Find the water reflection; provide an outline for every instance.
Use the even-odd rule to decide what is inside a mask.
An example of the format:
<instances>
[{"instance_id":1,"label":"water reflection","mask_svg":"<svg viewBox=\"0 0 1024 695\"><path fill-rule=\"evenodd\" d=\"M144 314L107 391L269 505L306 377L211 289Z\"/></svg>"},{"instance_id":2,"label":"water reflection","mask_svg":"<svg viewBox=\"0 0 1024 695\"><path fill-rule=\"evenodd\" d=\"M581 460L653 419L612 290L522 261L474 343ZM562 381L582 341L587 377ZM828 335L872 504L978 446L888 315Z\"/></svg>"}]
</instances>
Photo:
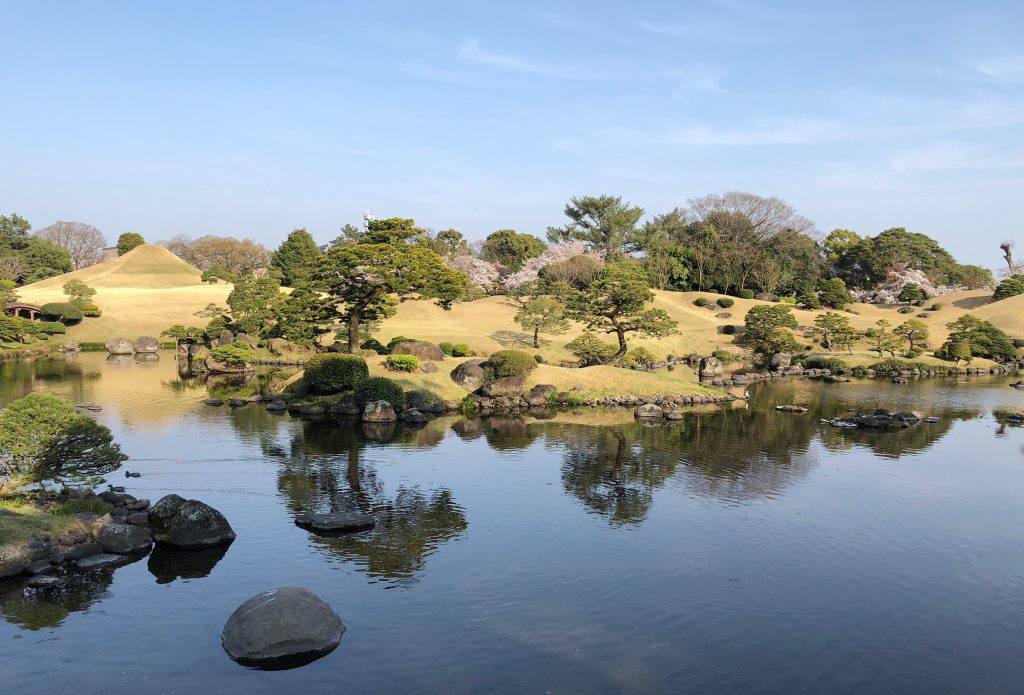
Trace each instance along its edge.
<instances>
[{"instance_id":1,"label":"water reflection","mask_svg":"<svg viewBox=\"0 0 1024 695\"><path fill-rule=\"evenodd\" d=\"M107 597L113 578L113 570L100 570L81 574L68 575L62 584L56 587L41 589L28 588L24 579L8 580L0 586L0 615L8 622L33 631L61 626L69 614L86 610L95 603Z\"/></svg>"},{"instance_id":2,"label":"water reflection","mask_svg":"<svg viewBox=\"0 0 1024 695\"><path fill-rule=\"evenodd\" d=\"M230 544L208 548L196 549L176 549L158 544L148 556L147 569L155 577L158 584L166 584L171 583L178 579L195 579L207 577L228 551Z\"/></svg>"}]
</instances>

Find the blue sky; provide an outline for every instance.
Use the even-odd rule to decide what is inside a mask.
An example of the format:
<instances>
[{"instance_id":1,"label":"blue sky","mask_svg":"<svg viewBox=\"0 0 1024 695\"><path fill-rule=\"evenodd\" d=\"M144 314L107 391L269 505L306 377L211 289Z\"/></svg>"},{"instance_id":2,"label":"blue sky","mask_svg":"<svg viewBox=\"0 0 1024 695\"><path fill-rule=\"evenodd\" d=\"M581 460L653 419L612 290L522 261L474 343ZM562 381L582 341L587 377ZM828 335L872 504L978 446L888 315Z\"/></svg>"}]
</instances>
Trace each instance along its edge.
<instances>
[{"instance_id":1,"label":"blue sky","mask_svg":"<svg viewBox=\"0 0 1024 695\"><path fill-rule=\"evenodd\" d=\"M707 193L742 190L785 198L826 232L840 226L870 235L895 225L934 235L965 261L998 268L1000 239L1024 240L1024 2L766 2L715 0L707 2L517 3L0 2L0 77L6 104L0 111L0 212L18 211L39 228L61 218L93 223L110 237L137 230L151 240L209 233L251 237L274 247L293 227L305 226L322 242L369 207L378 216L406 216L434 229L454 227L475 239L503 226L542 235L547 225L562 223L562 208L571 195L614 193L656 214Z\"/></svg>"}]
</instances>

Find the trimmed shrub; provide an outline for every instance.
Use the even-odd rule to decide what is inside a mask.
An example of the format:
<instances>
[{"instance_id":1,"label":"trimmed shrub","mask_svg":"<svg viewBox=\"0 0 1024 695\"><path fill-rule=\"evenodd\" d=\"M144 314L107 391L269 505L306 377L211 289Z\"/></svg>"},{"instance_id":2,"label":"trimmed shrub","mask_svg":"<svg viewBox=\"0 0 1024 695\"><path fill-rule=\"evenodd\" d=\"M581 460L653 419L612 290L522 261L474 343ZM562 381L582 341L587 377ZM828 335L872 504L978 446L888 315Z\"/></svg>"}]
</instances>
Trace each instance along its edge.
<instances>
[{"instance_id":1,"label":"trimmed shrub","mask_svg":"<svg viewBox=\"0 0 1024 695\"><path fill-rule=\"evenodd\" d=\"M933 303L928 310L933 312L941 310L944 306L940 303Z\"/></svg>"},{"instance_id":2,"label":"trimmed shrub","mask_svg":"<svg viewBox=\"0 0 1024 695\"><path fill-rule=\"evenodd\" d=\"M315 355L306 363L304 377L307 384L315 390L324 393L335 393L345 390L353 389L370 375L366 362L362 357L337 353Z\"/></svg>"},{"instance_id":3,"label":"trimmed shrub","mask_svg":"<svg viewBox=\"0 0 1024 695\"><path fill-rule=\"evenodd\" d=\"M73 304L64 302L45 303L41 308L42 313L48 317L66 324L70 322L76 322L81 320L85 317L82 309Z\"/></svg>"},{"instance_id":4,"label":"trimmed shrub","mask_svg":"<svg viewBox=\"0 0 1024 695\"><path fill-rule=\"evenodd\" d=\"M578 358L581 364L585 365L593 359L598 358L602 363L606 362L614 356L618 350L616 346L602 341L595 335L591 333L584 333L564 346Z\"/></svg>"},{"instance_id":5,"label":"trimmed shrub","mask_svg":"<svg viewBox=\"0 0 1024 695\"><path fill-rule=\"evenodd\" d=\"M64 334L66 332L66 328L64 324L59 322L39 322L34 325L38 332L50 335Z\"/></svg>"},{"instance_id":6,"label":"trimmed shrub","mask_svg":"<svg viewBox=\"0 0 1024 695\"><path fill-rule=\"evenodd\" d=\"M420 363L419 358L413 355L406 355L391 355L386 358L385 363L385 367L390 371L413 372L419 369Z\"/></svg>"},{"instance_id":7,"label":"trimmed shrub","mask_svg":"<svg viewBox=\"0 0 1024 695\"><path fill-rule=\"evenodd\" d=\"M501 350L491 355L488 359L486 366L495 379L526 374L537 366L536 360L525 352L513 350Z\"/></svg>"},{"instance_id":8,"label":"trimmed shrub","mask_svg":"<svg viewBox=\"0 0 1024 695\"><path fill-rule=\"evenodd\" d=\"M914 313L914 311L913 307L908 306L904 306L898 309L898 313L903 314L910 314Z\"/></svg>"},{"instance_id":9,"label":"trimmed shrub","mask_svg":"<svg viewBox=\"0 0 1024 695\"><path fill-rule=\"evenodd\" d=\"M537 354L535 356L534 354L534 359L538 364L542 364L544 363L544 359L541 355Z\"/></svg>"},{"instance_id":10,"label":"trimmed shrub","mask_svg":"<svg viewBox=\"0 0 1024 695\"><path fill-rule=\"evenodd\" d=\"M804 360L804 367L808 369L826 369L830 370L834 373L843 373L848 372L849 368L846 362L838 358L821 356L811 356Z\"/></svg>"},{"instance_id":11,"label":"trimmed shrub","mask_svg":"<svg viewBox=\"0 0 1024 695\"><path fill-rule=\"evenodd\" d=\"M376 354L383 355L387 354L387 347L375 338L369 338L361 342L361 349L375 352Z\"/></svg>"},{"instance_id":12,"label":"trimmed shrub","mask_svg":"<svg viewBox=\"0 0 1024 695\"><path fill-rule=\"evenodd\" d=\"M87 342L79 342L79 350L82 352L106 352L107 350L105 342Z\"/></svg>"},{"instance_id":13,"label":"trimmed shrub","mask_svg":"<svg viewBox=\"0 0 1024 695\"><path fill-rule=\"evenodd\" d=\"M723 350L716 350L712 352L712 356L720 360L723 365L727 365L731 363L734 359L733 354L727 351Z\"/></svg>"},{"instance_id":14,"label":"trimmed shrub","mask_svg":"<svg viewBox=\"0 0 1024 695\"><path fill-rule=\"evenodd\" d=\"M703 297L699 297L693 301L694 305L700 307L704 307L708 306L709 302L708 298Z\"/></svg>"},{"instance_id":15,"label":"trimmed shrub","mask_svg":"<svg viewBox=\"0 0 1024 695\"><path fill-rule=\"evenodd\" d=\"M451 356L456 357L462 357L470 355L471 351L468 345L463 343L453 344L452 352Z\"/></svg>"},{"instance_id":16,"label":"trimmed shrub","mask_svg":"<svg viewBox=\"0 0 1024 695\"><path fill-rule=\"evenodd\" d=\"M445 355L450 356L454 356L454 344L450 342L439 342L439 347Z\"/></svg>"},{"instance_id":17,"label":"trimmed shrub","mask_svg":"<svg viewBox=\"0 0 1024 695\"><path fill-rule=\"evenodd\" d=\"M252 348L249 344L242 341L235 341L230 344L217 347L210 351L210 356L218 362L233 366L240 366L250 362L255 358L255 354Z\"/></svg>"},{"instance_id":18,"label":"trimmed shrub","mask_svg":"<svg viewBox=\"0 0 1024 695\"><path fill-rule=\"evenodd\" d=\"M999 301L1014 296L1024 294L1024 275L1018 274L1002 280L998 286L993 296L994 301Z\"/></svg>"},{"instance_id":19,"label":"trimmed shrub","mask_svg":"<svg viewBox=\"0 0 1024 695\"><path fill-rule=\"evenodd\" d=\"M1016 338L1011 338L1011 341L1014 347L1019 349L1024 347L1024 339Z\"/></svg>"},{"instance_id":20,"label":"trimmed shrub","mask_svg":"<svg viewBox=\"0 0 1024 695\"><path fill-rule=\"evenodd\" d=\"M729 308L734 306L735 301L731 298L726 297L722 297L716 300L719 307L725 308Z\"/></svg>"},{"instance_id":21,"label":"trimmed shrub","mask_svg":"<svg viewBox=\"0 0 1024 695\"><path fill-rule=\"evenodd\" d=\"M365 378L356 385L354 391L354 397L361 406L367 403L383 400L388 402L399 411L405 407L405 394L401 387L394 381L385 377L376 376Z\"/></svg>"},{"instance_id":22,"label":"trimmed shrub","mask_svg":"<svg viewBox=\"0 0 1024 695\"><path fill-rule=\"evenodd\" d=\"M742 289L737 291L736 296L740 298L747 299L754 299L755 295L754 291L750 289Z\"/></svg>"},{"instance_id":23,"label":"trimmed shrub","mask_svg":"<svg viewBox=\"0 0 1024 695\"><path fill-rule=\"evenodd\" d=\"M82 311L85 317L94 318L99 318L102 314L101 309L95 304L80 304L79 307Z\"/></svg>"},{"instance_id":24,"label":"trimmed shrub","mask_svg":"<svg viewBox=\"0 0 1024 695\"><path fill-rule=\"evenodd\" d=\"M727 324L722 327L722 333L726 335L733 335L737 332L737 327L731 324Z\"/></svg>"}]
</instances>

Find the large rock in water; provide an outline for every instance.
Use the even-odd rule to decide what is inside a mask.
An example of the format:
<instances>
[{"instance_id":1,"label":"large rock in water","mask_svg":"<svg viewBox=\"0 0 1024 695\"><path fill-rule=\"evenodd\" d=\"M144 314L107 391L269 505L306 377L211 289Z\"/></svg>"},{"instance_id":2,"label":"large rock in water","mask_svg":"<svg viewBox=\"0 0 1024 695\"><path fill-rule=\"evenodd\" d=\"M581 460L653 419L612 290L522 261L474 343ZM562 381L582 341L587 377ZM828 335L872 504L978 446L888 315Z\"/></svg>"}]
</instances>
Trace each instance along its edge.
<instances>
[{"instance_id":1,"label":"large rock in water","mask_svg":"<svg viewBox=\"0 0 1024 695\"><path fill-rule=\"evenodd\" d=\"M114 523L104 526L96 535L96 541L102 548L103 552L123 555L145 553L150 549L153 543L149 532L140 526L125 524Z\"/></svg>"},{"instance_id":2,"label":"large rock in water","mask_svg":"<svg viewBox=\"0 0 1024 695\"><path fill-rule=\"evenodd\" d=\"M484 370L482 366L485 360L479 359L475 359L465 361L454 368L449 376L454 382L470 392L477 390L484 383Z\"/></svg>"},{"instance_id":3,"label":"large rock in water","mask_svg":"<svg viewBox=\"0 0 1024 695\"><path fill-rule=\"evenodd\" d=\"M230 657L240 664L262 667L286 667L304 665L333 651L340 643L345 627L340 618L327 603L308 590L297 587L284 587L253 596L234 611L223 628L221 638L223 647Z\"/></svg>"},{"instance_id":4,"label":"large rock in water","mask_svg":"<svg viewBox=\"0 0 1024 695\"><path fill-rule=\"evenodd\" d=\"M315 514L306 513L298 515L295 519L296 525L307 530L326 534L355 532L369 529L374 527L376 523L374 517L357 511L351 512L338 512Z\"/></svg>"},{"instance_id":5,"label":"large rock in water","mask_svg":"<svg viewBox=\"0 0 1024 695\"><path fill-rule=\"evenodd\" d=\"M132 355L134 352L134 346L131 340L123 338L115 338L106 342L106 348L109 354L114 355Z\"/></svg>"},{"instance_id":6,"label":"large rock in water","mask_svg":"<svg viewBox=\"0 0 1024 695\"><path fill-rule=\"evenodd\" d=\"M397 415L391 403L384 400L367 403L364 408L362 416L362 421L374 423L393 422L397 420Z\"/></svg>"},{"instance_id":7,"label":"large rock in water","mask_svg":"<svg viewBox=\"0 0 1024 695\"><path fill-rule=\"evenodd\" d=\"M654 404L645 404L635 409L634 414L636 418L641 419L663 418L665 414L662 408Z\"/></svg>"},{"instance_id":8,"label":"large rock in water","mask_svg":"<svg viewBox=\"0 0 1024 695\"><path fill-rule=\"evenodd\" d=\"M137 353L156 353L159 349L159 342L157 339L150 336L141 336L134 342L134 351Z\"/></svg>"},{"instance_id":9,"label":"large rock in water","mask_svg":"<svg viewBox=\"0 0 1024 695\"><path fill-rule=\"evenodd\" d=\"M215 509L198 500L187 500L172 494L162 498L148 510L148 522L154 538L157 542L181 548L203 548L229 543L235 539L236 535L223 515Z\"/></svg>"},{"instance_id":10,"label":"large rock in water","mask_svg":"<svg viewBox=\"0 0 1024 695\"><path fill-rule=\"evenodd\" d=\"M715 356L701 358L698 369L699 377L703 379L716 377L722 375L724 370L723 363Z\"/></svg>"},{"instance_id":11,"label":"large rock in water","mask_svg":"<svg viewBox=\"0 0 1024 695\"><path fill-rule=\"evenodd\" d=\"M444 360L446 356L442 350L436 345L430 343L417 341L403 341L395 345L391 350L391 354L402 354L413 355L417 357L421 360L432 360L437 361Z\"/></svg>"}]
</instances>

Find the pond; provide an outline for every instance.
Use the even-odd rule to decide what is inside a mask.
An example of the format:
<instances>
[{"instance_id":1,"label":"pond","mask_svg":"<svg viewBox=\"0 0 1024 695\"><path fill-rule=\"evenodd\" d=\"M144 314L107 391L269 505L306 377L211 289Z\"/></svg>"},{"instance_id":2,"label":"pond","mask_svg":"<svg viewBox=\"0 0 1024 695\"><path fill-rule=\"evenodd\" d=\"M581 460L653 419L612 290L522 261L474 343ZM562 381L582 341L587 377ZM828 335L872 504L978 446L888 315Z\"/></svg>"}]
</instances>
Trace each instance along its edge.
<instances>
[{"instance_id":1,"label":"pond","mask_svg":"<svg viewBox=\"0 0 1024 695\"><path fill-rule=\"evenodd\" d=\"M31 592L15 581L0 585L3 691L12 693L549 692L856 693L1019 692L1024 674L1024 428L1008 426L1001 413L1024 410L1024 395L1003 378L933 379L900 386L870 381L831 385L805 380L752 386L750 402L689 412L677 423L648 426L635 423L629 410L565 412L539 418L435 419L421 429L368 427L334 420L303 420L269 413L258 404L236 409L206 407L207 386L180 376L171 355L144 365L86 353L74 359L0 363L0 404L36 390L104 406L96 417L111 428L142 478L110 480L154 501L169 492L204 500L226 514L239 538L226 549L182 557L160 551L125 567L78 576L64 590ZM333 606L348 628L337 651L301 669L271 672L241 668L223 653L218 636L230 612L255 593L288 584L309 588ZM858 408L918 409L940 420L894 433L847 432L819 421ZM373 511L381 523L372 531L344 537L319 538L293 525L294 514L350 505ZM776 403L809 406L807 414L776 413Z\"/></svg>"}]
</instances>

